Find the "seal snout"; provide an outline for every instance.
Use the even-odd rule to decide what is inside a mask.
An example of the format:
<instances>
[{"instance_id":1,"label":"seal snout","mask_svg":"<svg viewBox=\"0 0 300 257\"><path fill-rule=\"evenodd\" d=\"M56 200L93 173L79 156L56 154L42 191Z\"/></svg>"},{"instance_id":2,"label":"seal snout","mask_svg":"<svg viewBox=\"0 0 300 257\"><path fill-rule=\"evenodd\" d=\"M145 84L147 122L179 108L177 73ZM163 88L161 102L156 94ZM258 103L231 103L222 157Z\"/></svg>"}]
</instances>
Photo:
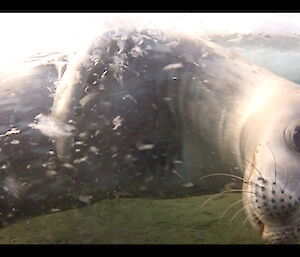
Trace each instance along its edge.
<instances>
[{"instance_id":1,"label":"seal snout","mask_svg":"<svg viewBox=\"0 0 300 257\"><path fill-rule=\"evenodd\" d=\"M246 197L248 201L246 208L251 212L252 222L260 230L262 237L273 243L284 243L296 240L300 235L300 216L299 214L300 198L295 192L291 192L287 186L280 183L280 181L274 181L266 179L261 176L257 176L255 179L247 184Z\"/></svg>"},{"instance_id":2,"label":"seal snout","mask_svg":"<svg viewBox=\"0 0 300 257\"><path fill-rule=\"evenodd\" d=\"M285 222L295 214L299 206L299 199L295 195L290 193L285 187L280 186L278 182L267 181L266 179L259 177L257 180L258 183L254 183L252 187L252 191L254 194L255 208L256 206L258 214L263 215L262 219L274 222L278 221Z\"/></svg>"}]
</instances>

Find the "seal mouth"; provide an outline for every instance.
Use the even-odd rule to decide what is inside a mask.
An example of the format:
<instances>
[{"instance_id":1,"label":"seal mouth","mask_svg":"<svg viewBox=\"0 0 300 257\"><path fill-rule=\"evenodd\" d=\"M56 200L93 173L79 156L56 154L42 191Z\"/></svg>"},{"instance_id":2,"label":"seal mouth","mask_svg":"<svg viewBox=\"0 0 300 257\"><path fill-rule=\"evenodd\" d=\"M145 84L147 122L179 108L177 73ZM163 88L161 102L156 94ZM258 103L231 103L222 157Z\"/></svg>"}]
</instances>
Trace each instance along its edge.
<instances>
[{"instance_id":1,"label":"seal mouth","mask_svg":"<svg viewBox=\"0 0 300 257\"><path fill-rule=\"evenodd\" d=\"M268 243L273 244L290 244L299 242L299 238L300 224L295 224L286 227L278 226L273 227L271 226L263 225L262 236L262 238L266 240Z\"/></svg>"},{"instance_id":2,"label":"seal mouth","mask_svg":"<svg viewBox=\"0 0 300 257\"><path fill-rule=\"evenodd\" d=\"M248 196L248 204L246 204L249 220L252 226L258 231L264 241L265 239L268 244L290 244L295 243L299 241L300 235L300 224L299 209L298 209L286 216L282 216L276 217L276 212L273 213L274 209L270 206L266 207L265 202L261 205L255 205L256 201L252 202L251 196L249 200ZM268 210L272 208L272 211ZM285 214L284 212L279 214Z\"/></svg>"},{"instance_id":3,"label":"seal mouth","mask_svg":"<svg viewBox=\"0 0 300 257\"><path fill-rule=\"evenodd\" d=\"M280 180L274 181L258 172L256 173L252 173L250 177L245 182L243 189L244 204L250 223L259 233L266 242L270 244L291 244L299 241L300 235L300 200L295 193L291 192L286 186L282 184Z\"/></svg>"},{"instance_id":4,"label":"seal mouth","mask_svg":"<svg viewBox=\"0 0 300 257\"><path fill-rule=\"evenodd\" d=\"M268 244L290 244L295 243L299 241L300 223L292 224L287 225L289 226L283 226L280 224L270 225L265 223L254 214L252 214L253 221L260 235L261 235L262 239L266 240Z\"/></svg>"},{"instance_id":5,"label":"seal mouth","mask_svg":"<svg viewBox=\"0 0 300 257\"><path fill-rule=\"evenodd\" d=\"M268 189L268 184L271 184L265 179L262 184L255 183L248 183L244 192L244 201L249 220L252 226L258 231L262 238L270 244L291 244L299 241L300 235L300 208L298 200L294 199L290 195L290 193L280 191L280 195L273 182L271 189Z\"/></svg>"}]
</instances>

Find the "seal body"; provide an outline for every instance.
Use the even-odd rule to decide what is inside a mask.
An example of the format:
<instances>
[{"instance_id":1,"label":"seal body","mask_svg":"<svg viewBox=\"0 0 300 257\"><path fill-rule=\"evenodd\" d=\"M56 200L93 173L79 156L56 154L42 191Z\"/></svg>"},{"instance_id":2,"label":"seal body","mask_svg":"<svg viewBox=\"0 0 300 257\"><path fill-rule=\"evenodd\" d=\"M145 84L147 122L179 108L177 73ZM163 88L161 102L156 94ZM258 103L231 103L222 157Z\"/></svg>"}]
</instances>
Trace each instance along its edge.
<instances>
[{"instance_id":1,"label":"seal body","mask_svg":"<svg viewBox=\"0 0 300 257\"><path fill-rule=\"evenodd\" d=\"M7 83L1 82L0 102L1 130L0 145L1 177L0 220L5 224L25 216L75 207L108 197L133 196L176 197L192 194L219 192L230 180L226 177L217 176L203 181L201 177L214 173L224 173L244 176L245 189L244 198L246 203L256 200L251 194L259 174L266 179L274 175L274 158L266 146L271 145L273 151L282 146L273 136L285 134L281 130L299 115L295 112L288 120L283 108L293 94L293 104L289 103L290 108L296 104L299 92L297 85L273 74L212 43L183 34L152 30L124 30L120 29L101 34L87 49L70 61L61 79L53 65L41 66L24 76ZM261 218L266 214L255 215L258 208L255 204L247 204L247 211L254 228L258 222L269 224L269 220ZM294 167L298 167L298 158L286 152L284 157L275 159L278 168L286 158L296 158ZM274 226L281 227L281 220L275 218ZM58 82L55 94L49 94L54 88L56 79ZM278 183L284 177L277 175ZM295 168L294 177L298 175Z\"/></svg>"}]
</instances>

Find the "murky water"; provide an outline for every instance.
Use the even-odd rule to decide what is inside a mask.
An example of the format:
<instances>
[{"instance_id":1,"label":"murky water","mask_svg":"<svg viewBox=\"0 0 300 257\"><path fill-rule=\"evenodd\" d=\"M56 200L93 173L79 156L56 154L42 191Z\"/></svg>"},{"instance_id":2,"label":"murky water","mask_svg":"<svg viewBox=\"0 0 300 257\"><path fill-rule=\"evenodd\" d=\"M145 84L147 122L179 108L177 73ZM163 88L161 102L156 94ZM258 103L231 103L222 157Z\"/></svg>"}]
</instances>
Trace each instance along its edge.
<instances>
[{"instance_id":1,"label":"murky water","mask_svg":"<svg viewBox=\"0 0 300 257\"><path fill-rule=\"evenodd\" d=\"M241 194L237 193L216 195L210 200L206 201L211 195L174 199L122 199L104 200L100 202L86 207L27 219L0 230L0 244L260 244L264 243L258 234L252 229L247 221L243 211L239 212L242 207L241 202L236 204L226 211L231 204L241 199Z\"/></svg>"}]
</instances>

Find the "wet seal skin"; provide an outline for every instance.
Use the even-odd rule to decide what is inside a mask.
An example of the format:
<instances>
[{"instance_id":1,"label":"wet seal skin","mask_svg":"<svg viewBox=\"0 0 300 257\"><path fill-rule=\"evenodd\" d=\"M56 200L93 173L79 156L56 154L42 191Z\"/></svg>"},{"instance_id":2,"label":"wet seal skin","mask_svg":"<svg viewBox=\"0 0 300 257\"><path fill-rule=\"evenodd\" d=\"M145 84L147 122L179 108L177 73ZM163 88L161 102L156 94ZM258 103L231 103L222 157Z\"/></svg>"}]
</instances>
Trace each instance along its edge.
<instances>
[{"instance_id":1,"label":"wet seal skin","mask_svg":"<svg viewBox=\"0 0 300 257\"><path fill-rule=\"evenodd\" d=\"M70 58L66 69L60 70L52 63L40 65L19 76L0 77L0 220L3 226L25 217L83 206L104 198L121 197L179 197L219 192L235 177L239 176L243 187L243 201L250 222L270 243L288 243L298 239L300 189L298 185L300 174L300 110L299 106L300 92L297 85L270 72L212 43L195 37L169 31L145 29L117 29L100 34L88 48L74 58Z\"/></svg>"}]
</instances>

